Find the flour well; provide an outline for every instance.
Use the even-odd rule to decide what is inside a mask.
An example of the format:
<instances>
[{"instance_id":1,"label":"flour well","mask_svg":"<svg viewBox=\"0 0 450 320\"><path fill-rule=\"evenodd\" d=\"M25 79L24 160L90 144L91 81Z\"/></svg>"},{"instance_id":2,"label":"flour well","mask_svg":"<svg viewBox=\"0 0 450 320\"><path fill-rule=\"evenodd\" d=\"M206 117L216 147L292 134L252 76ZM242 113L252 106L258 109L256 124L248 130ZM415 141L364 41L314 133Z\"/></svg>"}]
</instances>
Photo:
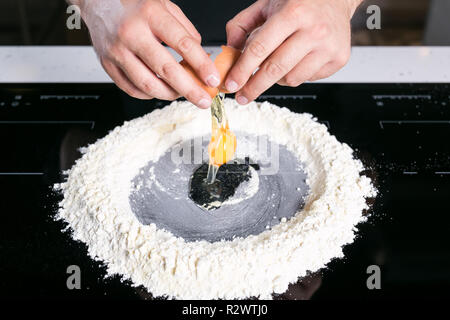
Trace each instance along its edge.
<instances>
[{"instance_id":1,"label":"flour well","mask_svg":"<svg viewBox=\"0 0 450 320\"><path fill-rule=\"evenodd\" d=\"M67 222L74 238L87 244L89 255L106 263L108 275L119 274L136 285L141 285L154 295L182 299L231 299L255 296L267 300L274 293L284 293L290 283L295 282L309 271L315 271L326 266L331 259L343 256L342 247L354 240L356 225L365 220L362 211L367 208L366 198L375 196L376 192L369 178L359 175L363 168L361 162L353 158L352 149L329 134L326 127L318 123L308 114L297 114L268 103L251 103L244 107L229 99L225 99L226 111L233 131L241 131L257 136L266 135L295 154L306 167L310 192L303 209L290 219L282 219L281 223L259 234L227 241L210 242L204 241L188 242L152 225L142 225L131 210L129 199L130 192L137 187L132 184L133 178L151 161L156 161L171 147L187 139L207 135L210 129L210 110L201 110L186 102L173 102L168 106L116 128L104 138L83 149L84 154L68 172L67 181L56 186L64 195L57 217Z\"/></svg>"},{"instance_id":2,"label":"flour well","mask_svg":"<svg viewBox=\"0 0 450 320\"><path fill-rule=\"evenodd\" d=\"M249 199L254 195L255 195L258 190L259 184L259 179L257 171L252 167L250 165L249 169L251 174L250 180L248 181L243 182L236 190L236 192L234 196L224 202L223 205L226 205L235 204L245 200Z\"/></svg>"}]
</instances>

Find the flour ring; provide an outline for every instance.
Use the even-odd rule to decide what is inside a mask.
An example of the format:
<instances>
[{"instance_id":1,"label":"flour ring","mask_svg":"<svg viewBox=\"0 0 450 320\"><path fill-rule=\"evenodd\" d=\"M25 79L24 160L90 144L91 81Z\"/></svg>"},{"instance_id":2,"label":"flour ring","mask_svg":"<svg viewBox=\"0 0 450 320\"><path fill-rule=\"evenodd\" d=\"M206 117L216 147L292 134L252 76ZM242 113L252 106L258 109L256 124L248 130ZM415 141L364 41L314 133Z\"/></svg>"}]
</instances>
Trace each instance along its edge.
<instances>
[{"instance_id":1,"label":"flour ring","mask_svg":"<svg viewBox=\"0 0 450 320\"><path fill-rule=\"evenodd\" d=\"M305 164L310 192L303 209L291 219L257 235L212 243L204 241L188 242L152 225L141 225L131 210L128 199L133 177L150 161L155 161L170 147L183 140L208 134L210 122L209 111L199 109L187 102L174 102L166 107L117 127L105 137L83 149L83 155L68 172L67 181L57 186L64 195L57 217L67 222L74 238L87 244L89 255L105 263L109 275L120 274L137 286L143 286L154 295L182 299L231 299L255 296L264 299L270 299L272 294L285 292L289 284L295 282L309 271L315 271L325 266L331 259L343 256L342 247L353 241L357 224L364 221L363 210L367 208L366 198L375 196L376 192L369 178L359 175L364 168L360 161L353 158L353 150L329 134L325 126L316 122L310 114L297 114L269 103L251 103L244 107L227 98L225 104L232 130L243 131L257 136L268 135L277 143L289 149Z\"/></svg>"},{"instance_id":2,"label":"flour ring","mask_svg":"<svg viewBox=\"0 0 450 320\"><path fill-rule=\"evenodd\" d=\"M301 163L292 152L270 140L267 136L250 136L241 132L235 132L239 142L234 161L244 163L247 157L258 170L253 169L250 165L251 179L242 182L231 196L223 202L216 198L211 199L210 205L219 206L209 211L197 203L190 195L192 184L199 186L202 182L197 180L193 183L193 176L201 165L205 180L209 157L207 152L210 136L197 137L193 140L187 139L169 149L156 161L151 161L139 171L138 175L133 179L133 186L129 198L130 207L142 225L148 225L154 223L158 229L163 229L189 242L205 240L211 242L233 239L237 237L245 238L251 235L256 235L280 223L281 219L290 219L303 207L309 190L306 180L306 174ZM233 170L229 166L218 173L217 179L222 179L223 170Z\"/></svg>"}]
</instances>

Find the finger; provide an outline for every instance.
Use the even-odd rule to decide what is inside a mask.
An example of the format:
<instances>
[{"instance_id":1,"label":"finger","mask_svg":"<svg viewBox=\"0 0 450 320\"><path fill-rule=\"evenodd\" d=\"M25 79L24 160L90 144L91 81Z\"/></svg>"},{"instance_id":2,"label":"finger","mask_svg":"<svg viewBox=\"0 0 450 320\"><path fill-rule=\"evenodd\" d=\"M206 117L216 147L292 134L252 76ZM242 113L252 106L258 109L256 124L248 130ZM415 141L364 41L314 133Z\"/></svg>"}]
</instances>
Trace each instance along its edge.
<instances>
[{"instance_id":1,"label":"finger","mask_svg":"<svg viewBox=\"0 0 450 320\"><path fill-rule=\"evenodd\" d=\"M152 99L153 97L148 95L137 88L126 76L121 69L114 64L111 60L107 59L102 59L101 62L102 66L117 86L129 95L135 98L146 100Z\"/></svg>"},{"instance_id":2,"label":"finger","mask_svg":"<svg viewBox=\"0 0 450 320\"><path fill-rule=\"evenodd\" d=\"M167 8L170 13L177 19L179 23L183 25L184 27L198 43L201 43L201 36L197 29L195 27L182 11L179 6L170 1L168 2L167 3Z\"/></svg>"},{"instance_id":3,"label":"finger","mask_svg":"<svg viewBox=\"0 0 450 320\"><path fill-rule=\"evenodd\" d=\"M262 10L266 6L267 0L263 0L261 1L257 1L250 6L246 9L242 11L238 14L226 24L227 41L227 45L233 47L237 49L243 49L248 35L256 28L263 24L264 20L264 16Z\"/></svg>"},{"instance_id":4,"label":"finger","mask_svg":"<svg viewBox=\"0 0 450 320\"><path fill-rule=\"evenodd\" d=\"M126 48L123 48L114 55L117 63L130 81L145 94L164 100L174 100L180 95L162 80L157 77L154 72L149 69L138 57Z\"/></svg>"},{"instance_id":5,"label":"finger","mask_svg":"<svg viewBox=\"0 0 450 320\"><path fill-rule=\"evenodd\" d=\"M313 51L306 56L288 73L278 82L278 84L286 86L296 87L312 78L320 69L330 61L328 56L325 54L317 51Z\"/></svg>"},{"instance_id":6,"label":"finger","mask_svg":"<svg viewBox=\"0 0 450 320\"><path fill-rule=\"evenodd\" d=\"M151 32L169 46L179 53L189 64L195 71L203 82L211 87L217 87L220 83L220 75L213 62L203 48L178 21L167 11L164 10L149 21Z\"/></svg>"},{"instance_id":7,"label":"finger","mask_svg":"<svg viewBox=\"0 0 450 320\"><path fill-rule=\"evenodd\" d=\"M166 83L180 95L201 108L206 108L210 107L212 100L208 93L199 86L195 81L172 56L166 48L155 39L152 35L141 37L140 41L130 45L134 53L152 70Z\"/></svg>"},{"instance_id":8,"label":"finger","mask_svg":"<svg viewBox=\"0 0 450 320\"><path fill-rule=\"evenodd\" d=\"M308 35L300 32L297 32L286 40L272 55L267 58L258 70L249 80L236 96L236 98L240 103L245 104L253 100L270 87L282 78L300 62L313 48L313 41L310 41Z\"/></svg>"},{"instance_id":9,"label":"finger","mask_svg":"<svg viewBox=\"0 0 450 320\"><path fill-rule=\"evenodd\" d=\"M330 62L325 65L314 75L308 80L311 81L315 81L321 79L327 78L334 74L335 73L340 69L339 65L333 62Z\"/></svg>"},{"instance_id":10,"label":"finger","mask_svg":"<svg viewBox=\"0 0 450 320\"><path fill-rule=\"evenodd\" d=\"M296 28L295 24L286 22L284 11L280 11L262 25L252 40L248 42L248 43L239 59L230 71L225 84L228 91L235 92L245 84L253 73L272 52L284 42L284 40L294 32Z\"/></svg>"}]
</instances>

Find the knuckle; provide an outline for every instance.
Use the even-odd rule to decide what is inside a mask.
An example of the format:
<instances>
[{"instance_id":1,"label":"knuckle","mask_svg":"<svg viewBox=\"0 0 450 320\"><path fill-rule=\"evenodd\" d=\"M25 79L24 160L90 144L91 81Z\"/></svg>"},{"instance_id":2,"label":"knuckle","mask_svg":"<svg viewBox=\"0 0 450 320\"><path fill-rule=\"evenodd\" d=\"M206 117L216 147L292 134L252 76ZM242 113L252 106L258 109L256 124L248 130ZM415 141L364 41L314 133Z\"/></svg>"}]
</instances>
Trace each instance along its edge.
<instances>
[{"instance_id":1,"label":"knuckle","mask_svg":"<svg viewBox=\"0 0 450 320\"><path fill-rule=\"evenodd\" d=\"M300 85L301 81L296 77L292 75L290 75L285 77L284 82L285 82L287 86L294 87L298 87L296 86Z\"/></svg>"},{"instance_id":2,"label":"knuckle","mask_svg":"<svg viewBox=\"0 0 450 320\"><path fill-rule=\"evenodd\" d=\"M186 99L194 103L197 103L197 95L198 97L197 90L195 89L189 89L191 90L187 90L189 91L184 95Z\"/></svg>"},{"instance_id":3,"label":"knuckle","mask_svg":"<svg viewBox=\"0 0 450 320\"><path fill-rule=\"evenodd\" d=\"M195 31L194 35L193 36L195 41L199 44L201 44L202 40L202 38L199 32Z\"/></svg>"},{"instance_id":4,"label":"knuckle","mask_svg":"<svg viewBox=\"0 0 450 320\"><path fill-rule=\"evenodd\" d=\"M123 49L121 45L116 43L108 47L108 57L120 65L122 65L124 61L124 53Z\"/></svg>"},{"instance_id":5,"label":"knuckle","mask_svg":"<svg viewBox=\"0 0 450 320\"><path fill-rule=\"evenodd\" d=\"M177 70L177 66L176 63L170 62L165 62L160 68L160 69L158 73L162 78L168 79L172 79L175 75Z\"/></svg>"},{"instance_id":6,"label":"knuckle","mask_svg":"<svg viewBox=\"0 0 450 320\"><path fill-rule=\"evenodd\" d=\"M313 26L317 22L316 11L311 8L303 2L293 0L295 1L290 1L290 3L286 6L282 12L282 17L285 22L296 25L298 27L302 26L307 28Z\"/></svg>"},{"instance_id":7,"label":"knuckle","mask_svg":"<svg viewBox=\"0 0 450 320\"><path fill-rule=\"evenodd\" d=\"M150 95L154 94L154 91L155 87L152 80L150 79L144 79L141 83L143 89L146 94L150 94Z\"/></svg>"},{"instance_id":8,"label":"knuckle","mask_svg":"<svg viewBox=\"0 0 450 320\"><path fill-rule=\"evenodd\" d=\"M285 78L284 77L282 78L278 81L277 82L278 85L283 86L287 86L286 81L285 83Z\"/></svg>"},{"instance_id":9,"label":"knuckle","mask_svg":"<svg viewBox=\"0 0 450 320\"><path fill-rule=\"evenodd\" d=\"M109 69L111 62L107 59L104 57L100 57L100 62L102 66L105 70L108 69Z\"/></svg>"},{"instance_id":10,"label":"knuckle","mask_svg":"<svg viewBox=\"0 0 450 320\"><path fill-rule=\"evenodd\" d=\"M169 4L169 0L159 0L156 2L160 2L159 3L163 8L167 9Z\"/></svg>"},{"instance_id":11,"label":"knuckle","mask_svg":"<svg viewBox=\"0 0 450 320\"><path fill-rule=\"evenodd\" d=\"M134 96L133 97L140 100L151 100L155 97L148 96L145 96L140 93L139 93Z\"/></svg>"},{"instance_id":12,"label":"knuckle","mask_svg":"<svg viewBox=\"0 0 450 320\"><path fill-rule=\"evenodd\" d=\"M265 55L266 50L262 44L258 41L254 40L249 43L248 48L247 50L252 54L257 57L261 57Z\"/></svg>"},{"instance_id":13,"label":"knuckle","mask_svg":"<svg viewBox=\"0 0 450 320\"><path fill-rule=\"evenodd\" d=\"M318 73L316 74L309 79L309 81L316 81L327 77L328 76L324 73Z\"/></svg>"},{"instance_id":14,"label":"knuckle","mask_svg":"<svg viewBox=\"0 0 450 320\"><path fill-rule=\"evenodd\" d=\"M197 71L200 76L209 74L208 70L212 69L211 68L211 64L212 66L213 64L212 62L204 61L206 62L202 62L198 68Z\"/></svg>"},{"instance_id":15,"label":"knuckle","mask_svg":"<svg viewBox=\"0 0 450 320\"><path fill-rule=\"evenodd\" d=\"M322 22L315 24L313 28L311 33L314 38L319 39L323 39L331 32L330 28L331 29L329 24L325 22Z\"/></svg>"},{"instance_id":16,"label":"knuckle","mask_svg":"<svg viewBox=\"0 0 450 320\"><path fill-rule=\"evenodd\" d=\"M169 0L158 0L162 8L164 8L164 9L169 11L170 10L169 8L171 3L173 3ZM181 9L180 10L181 12Z\"/></svg>"},{"instance_id":17,"label":"knuckle","mask_svg":"<svg viewBox=\"0 0 450 320\"><path fill-rule=\"evenodd\" d=\"M288 3L283 11L284 15L284 17L290 20L292 19L297 20L298 20L300 16L303 16L305 12L304 8L301 2L297 1L293 0L295 1L288 1Z\"/></svg>"},{"instance_id":18,"label":"knuckle","mask_svg":"<svg viewBox=\"0 0 450 320\"><path fill-rule=\"evenodd\" d=\"M127 94L137 99L143 100L143 99L142 95L137 92L136 90L130 89L129 89L127 93L129 93Z\"/></svg>"},{"instance_id":19,"label":"knuckle","mask_svg":"<svg viewBox=\"0 0 450 320\"><path fill-rule=\"evenodd\" d=\"M166 3L168 8L171 8L176 11L176 13L180 15L184 15L183 11L181 9L178 5L173 2L169 1L167 1L167 3Z\"/></svg>"},{"instance_id":20,"label":"knuckle","mask_svg":"<svg viewBox=\"0 0 450 320\"><path fill-rule=\"evenodd\" d=\"M124 22L120 24L117 30L117 35L119 40L123 41L127 41L131 39L132 39L134 31L131 29L133 29L131 24L128 22L124 21Z\"/></svg>"},{"instance_id":21,"label":"knuckle","mask_svg":"<svg viewBox=\"0 0 450 320\"><path fill-rule=\"evenodd\" d=\"M241 94L247 98L249 102L253 100L258 96L255 89L254 89L252 85L248 85L250 86L246 86L245 89L241 90Z\"/></svg>"},{"instance_id":22,"label":"knuckle","mask_svg":"<svg viewBox=\"0 0 450 320\"><path fill-rule=\"evenodd\" d=\"M350 51L348 50L344 51L343 51L339 53L338 53L335 59L335 61L338 67L340 67L340 68L346 65L350 57Z\"/></svg>"},{"instance_id":23,"label":"knuckle","mask_svg":"<svg viewBox=\"0 0 450 320\"><path fill-rule=\"evenodd\" d=\"M177 98L175 94L171 93L161 93L157 95L156 94L156 98L160 99L161 100L175 100Z\"/></svg>"},{"instance_id":24,"label":"knuckle","mask_svg":"<svg viewBox=\"0 0 450 320\"><path fill-rule=\"evenodd\" d=\"M240 88L245 84L246 76L246 71L244 67L241 63L236 63L233 67L231 71L229 73L227 78L232 79L237 83L239 88Z\"/></svg>"},{"instance_id":25,"label":"knuckle","mask_svg":"<svg viewBox=\"0 0 450 320\"><path fill-rule=\"evenodd\" d=\"M135 98L139 98L140 96L139 92L135 89L130 88L121 86L119 86L119 88L130 96Z\"/></svg>"},{"instance_id":26,"label":"knuckle","mask_svg":"<svg viewBox=\"0 0 450 320\"><path fill-rule=\"evenodd\" d=\"M230 32L235 28L236 24L234 20L235 19L233 19L229 20L226 24L226 32Z\"/></svg>"},{"instance_id":27,"label":"knuckle","mask_svg":"<svg viewBox=\"0 0 450 320\"><path fill-rule=\"evenodd\" d=\"M172 93L168 93L164 98L161 99L168 100L174 100L178 98L180 96L177 93L173 92Z\"/></svg>"},{"instance_id":28,"label":"knuckle","mask_svg":"<svg viewBox=\"0 0 450 320\"><path fill-rule=\"evenodd\" d=\"M142 8L144 11L150 14L155 14L155 10L160 9L162 5L164 5L162 0L158 0L160 1L145 1L145 2Z\"/></svg>"},{"instance_id":29,"label":"knuckle","mask_svg":"<svg viewBox=\"0 0 450 320\"><path fill-rule=\"evenodd\" d=\"M271 77L279 79L284 73L286 70L286 68L281 64L274 61L269 61L265 66L265 72L267 72Z\"/></svg>"},{"instance_id":30,"label":"knuckle","mask_svg":"<svg viewBox=\"0 0 450 320\"><path fill-rule=\"evenodd\" d=\"M241 88L246 83L250 76L249 74L247 77L247 73L246 71L242 65L236 65L232 73L231 71L229 75L228 76L229 78L234 80L238 85L238 88Z\"/></svg>"},{"instance_id":31,"label":"knuckle","mask_svg":"<svg viewBox=\"0 0 450 320\"><path fill-rule=\"evenodd\" d=\"M184 36L178 41L177 46L178 50L182 53L186 53L190 52L193 47L194 43L194 41L191 37L187 36Z\"/></svg>"}]
</instances>

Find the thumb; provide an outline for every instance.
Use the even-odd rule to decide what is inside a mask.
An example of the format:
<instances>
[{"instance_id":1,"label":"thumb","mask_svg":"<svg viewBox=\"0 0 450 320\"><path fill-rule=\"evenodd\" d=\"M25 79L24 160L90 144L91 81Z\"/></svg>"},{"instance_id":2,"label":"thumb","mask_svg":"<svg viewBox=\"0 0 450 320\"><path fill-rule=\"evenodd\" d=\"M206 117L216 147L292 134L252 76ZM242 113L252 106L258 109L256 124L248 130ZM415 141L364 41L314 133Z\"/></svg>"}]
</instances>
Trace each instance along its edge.
<instances>
[{"instance_id":1,"label":"thumb","mask_svg":"<svg viewBox=\"0 0 450 320\"><path fill-rule=\"evenodd\" d=\"M248 35L256 28L260 26L264 23L265 19L263 12L263 8L268 4L268 0L259 0L254 3L246 9L242 11L238 14L226 24L227 41L227 45L233 47L237 49L243 49Z\"/></svg>"}]
</instances>

